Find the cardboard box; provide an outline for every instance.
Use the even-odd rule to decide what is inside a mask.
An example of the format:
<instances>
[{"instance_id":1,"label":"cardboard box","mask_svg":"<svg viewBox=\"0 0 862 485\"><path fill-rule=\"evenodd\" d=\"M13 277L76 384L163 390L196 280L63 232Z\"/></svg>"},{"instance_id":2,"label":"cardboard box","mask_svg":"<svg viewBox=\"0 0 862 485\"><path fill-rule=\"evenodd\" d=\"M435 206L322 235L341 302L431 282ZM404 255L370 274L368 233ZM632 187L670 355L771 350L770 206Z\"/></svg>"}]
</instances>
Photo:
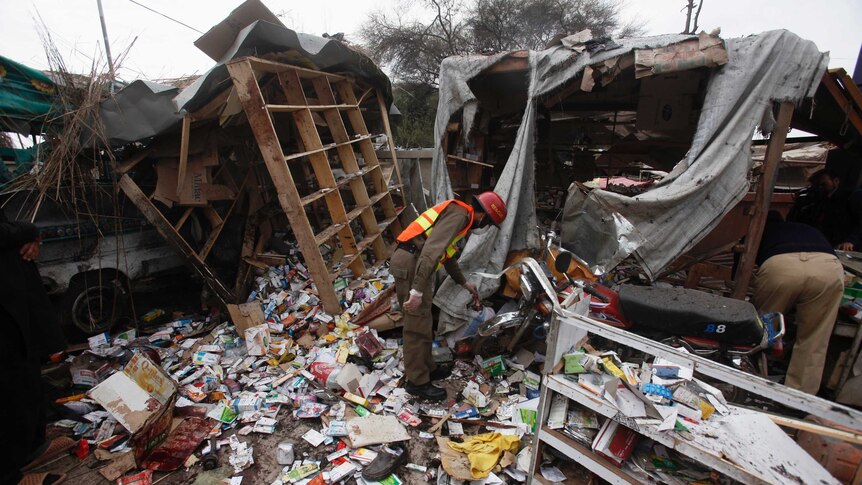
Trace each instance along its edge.
<instances>
[{"instance_id":1,"label":"cardboard box","mask_svg":"<svg viewBox=\"0 0 862 485\"><path fill-rule=\"evenodd\" d=\"M161 368L142 354L135 354L123 370L112 375L88 392L88 396L100 404L132 435L130 441L137 463L141 463L151 450L166 439L170 431L177 391L176 383Z\"/></svg>"},{"instance_id":2,"label":"cardboard box","mask_svg":"<svg viewBox=\"0 0 862 485\"><path fill-rule=\"evenodd\" d=\"M632 430L608 418L597 435L592 445L593 451L602 456L618 467L629 458L638 440L639 435Z\"/></svg>"},{"instance_id":3,"label":"cardboard box","mask_svg":"<svg viewBox=\"0 0 862 485\"><path fill-rule=\"evenodd\" d=\"M265 321L264 315L259 303L256 301L240 304L230 304L226 305L232 321L236 328L237 334L244 335L246 329L263 324Z\"/></svg>"}]
</instances>

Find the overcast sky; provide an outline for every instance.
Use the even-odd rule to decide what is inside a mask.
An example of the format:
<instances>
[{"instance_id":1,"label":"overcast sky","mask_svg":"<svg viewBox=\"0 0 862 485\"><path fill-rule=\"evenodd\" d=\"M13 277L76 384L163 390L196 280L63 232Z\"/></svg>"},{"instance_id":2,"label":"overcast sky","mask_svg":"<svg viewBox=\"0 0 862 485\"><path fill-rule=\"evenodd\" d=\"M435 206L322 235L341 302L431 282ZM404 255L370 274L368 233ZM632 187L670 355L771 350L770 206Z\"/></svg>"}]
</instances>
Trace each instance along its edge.
<instances>
[{"instance_id":1,"label":"overcast sky","mask_svg":"<svg viewBox=\"0 0 862 485\"><path fill-rule=\"evenodd\" d=\"M785 28L815 42L821 51L831 51L830 67L843 67L852 73L862 42L862 0L705 0L699 26L708 31L720 26L724 38L754 34L767 30ZM97 58L102 48L102 37L96 0L1 0L0 5L0 30L4 38L0 46L0 54L39 69L48 68L38 30L43 21L71 69L88 73L93 58ZM214 63L192 45L200 33L171 21L128 0L102 0L112 52L115 56L132 46L118 75L124 80L169 78L204 72ZM416 1L388 0L318 0L297 2L264 0L265 4L290 28L314 34L344 32L352 39L369 11L381 9L404 12ZM134 0L203 32L224 18L242 0ZM651 34L678 32L684 27L683 0L626 0L624 18L637 20Z\"/></svg>"}]
</instances>

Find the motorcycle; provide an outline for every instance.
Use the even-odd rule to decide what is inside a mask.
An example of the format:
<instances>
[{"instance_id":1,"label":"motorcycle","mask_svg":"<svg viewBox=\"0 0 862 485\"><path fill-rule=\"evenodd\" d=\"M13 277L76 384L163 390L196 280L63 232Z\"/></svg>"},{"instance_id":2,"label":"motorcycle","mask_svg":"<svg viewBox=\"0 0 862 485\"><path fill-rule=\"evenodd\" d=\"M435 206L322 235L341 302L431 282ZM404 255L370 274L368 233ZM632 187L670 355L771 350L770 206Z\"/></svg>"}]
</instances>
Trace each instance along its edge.
<instances>
[{"instance_id":1,"label":"motorcycle","mask_svg":"<svg viewBox=\"0 0 862 485\"><path fill-rule=\"evenodd\" d=\"M767 375L767 353L779 358L783 352L784 318L780 313L759 314L751 303L691 289L652 287L622 284L617 291L599 284L574 280L565 275L573 260L585 266L584 262L568 251L560 251L554 258L554 268L565 277L556 283L552 282L545 264L522 264L519 279L521 294L517 311L501 313L481 325L477 333L486 338L514 328L515 334L506 347L510 352L530 329L535 336L547 333L552 309L551 298L557 298L565 306L573 297L571 291L567 296L565 291L577 286L591 296L589 316L596 320L655 340L754 374ZM548 233L548 249L554 234Z\"/></svg>"}]
</instances>

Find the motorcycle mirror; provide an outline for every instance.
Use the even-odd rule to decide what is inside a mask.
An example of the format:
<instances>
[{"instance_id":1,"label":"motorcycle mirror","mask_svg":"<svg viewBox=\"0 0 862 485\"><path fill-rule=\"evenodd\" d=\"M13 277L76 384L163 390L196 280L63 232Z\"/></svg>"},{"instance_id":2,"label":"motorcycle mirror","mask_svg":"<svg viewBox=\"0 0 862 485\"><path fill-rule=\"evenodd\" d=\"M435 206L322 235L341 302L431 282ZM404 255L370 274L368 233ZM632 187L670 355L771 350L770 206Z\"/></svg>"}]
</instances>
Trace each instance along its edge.
<instances>
[{"instance_id":1,"label":"motorcycle mirror","mask_svg":"<svg viewBox=\"0 0 862 485\"><path fill-rule=\"evenodd\" d=\"M561 250L557 255L554 264L556 271L560 273L566 273L573 259L573 254L567 251Z\"/></svg>"}]
</instances>

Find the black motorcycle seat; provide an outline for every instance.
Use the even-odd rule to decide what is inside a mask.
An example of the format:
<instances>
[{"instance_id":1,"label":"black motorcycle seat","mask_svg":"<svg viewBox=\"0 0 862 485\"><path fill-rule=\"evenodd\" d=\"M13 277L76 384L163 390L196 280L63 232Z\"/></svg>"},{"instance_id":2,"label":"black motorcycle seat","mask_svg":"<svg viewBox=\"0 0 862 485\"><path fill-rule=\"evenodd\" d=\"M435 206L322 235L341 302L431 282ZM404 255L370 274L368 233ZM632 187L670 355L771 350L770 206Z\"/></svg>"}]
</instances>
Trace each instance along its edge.
<instances>
[{"instance_id":1,"label":"black motorcycle seat","mask_svg":"<svg viewBox=\"0 0 862 485\"><path fill-rule=\"evenodd\" d=\"M712 339L729 345L755 345L760 343L763 336L764 329L758 318L758 313L752 304L748 302L719 296L697 290L682 288L666 288L630 285L621 285L619 292L620 304L624 317L634 323L634 328L659 331L668 335L681 337L685 336Z\"/></svg>"}]
</instances>

